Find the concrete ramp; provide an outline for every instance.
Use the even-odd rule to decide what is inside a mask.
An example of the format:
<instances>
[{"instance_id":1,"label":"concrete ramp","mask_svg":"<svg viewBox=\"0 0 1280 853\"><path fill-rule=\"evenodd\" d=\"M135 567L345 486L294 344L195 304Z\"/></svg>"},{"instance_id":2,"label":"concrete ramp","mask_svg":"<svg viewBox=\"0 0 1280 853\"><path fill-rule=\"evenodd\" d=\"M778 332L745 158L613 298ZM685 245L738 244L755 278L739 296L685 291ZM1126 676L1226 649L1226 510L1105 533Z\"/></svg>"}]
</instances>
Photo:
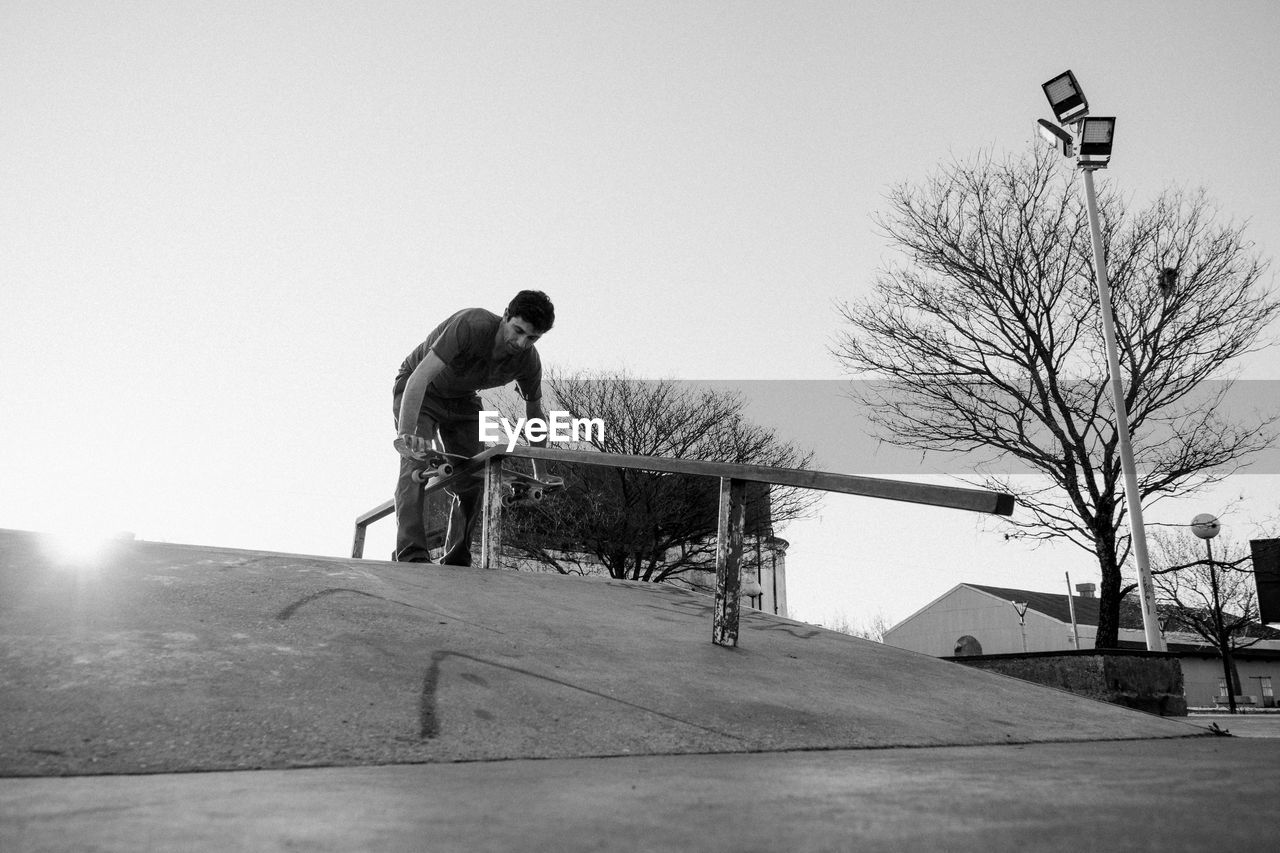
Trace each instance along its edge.
<instances>
[{"instance_id":1,"label":"concrete ramp","mask_svg":"<svg viewBox=\"0 0 1280 853\"><path fill-rule=\"evenodd\" d=\"M60 554L53 538L0 530L0 776L123 773L532 758L957 745L1181 737L1204 734L1202 729L744 609L738 649L712 645L711 598L657 585L140 542L117 542L94 556Z\"/></svg>"}]
</instances>

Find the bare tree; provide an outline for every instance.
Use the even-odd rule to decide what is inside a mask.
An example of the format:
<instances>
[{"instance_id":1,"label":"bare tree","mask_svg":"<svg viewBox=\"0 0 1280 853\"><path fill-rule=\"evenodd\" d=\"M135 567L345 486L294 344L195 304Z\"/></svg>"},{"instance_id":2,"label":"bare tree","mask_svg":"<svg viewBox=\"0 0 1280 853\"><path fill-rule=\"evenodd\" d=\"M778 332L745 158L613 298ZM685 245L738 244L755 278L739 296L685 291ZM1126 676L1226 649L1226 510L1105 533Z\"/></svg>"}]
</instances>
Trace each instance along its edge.
<instances>
[{"instance_id":1,"label":"bare tree","mask_svg":"<svg viewBox=\"0 0 1280 853\"><path fill-rule=\"evenodd\" d=\"M820 622L823 627L836 632L879 643L884 643L884 638L886 634L893 626L882 612L878 612L865 622L851 621L846 614L839 612L835 613L831 618Z\"/></svg>"},{"instance_id":2,"label":"bare tree","mask_svg":"<svg viewBox=\"0 0 1280 853\"><path fill-rule=\"evenodd\" d=\"M714 478L559 463L552 472L565 478L567 488L554 499L513 514L509 543L525 555L563 573L580 572L587 563L603 565L614 578L658 582L713 564L718 516L718 483ZM747 421L742 412L744 401L734 392L697 387L673 381L643 381L617 373L549 377L552 408L568 412L571 418L600 419L606 425L602 435L592 431L575 449L634 455L656 456L805 469L813 456L778 437L774 431ZM809 513L818 498L810 491L748 484L746 534L770 536L774 526Z\"/></svg>"},{"instance_id":3,"label":"bare tree","mask_svg":"<svg viewBox=\"0 0 1280 853\"><path fill-rule=\"evenodd\" d=\"M1155 555L1153 577L1165 630L1193 633L1218 652L1224 663L1224 677L1227 681L1231 708L1235 710L1234 697L1242 693L1239 676L1234 660L1234 652L1252 646L1263 640L1280 638L1280 633L1260 624L1257 598L1250 553L1247 548L1224 536L1214 540L1215 550L1212 562L1202 540L1185 534L1175 536L1159 533L1153 536Z\"/></svg>"},{"instance_id":4,"label":"bare tree","mask_svg":"<svg viewBox=\"0 0 1280 853\"><path fill-rule=\"evenodd\" d=\"M983 462L1016 462L1048 484L1036 489L1006 475L979 472L965 481L1014 493L1020 501L1012 535L1039 538L1064 537L1096 555L1102 573L1098 648L1116 646L1123 565L1128 554L1122 475L1100 326L1088 220L1075 173L1065 174L1056 155L1038 151L997 162L988 155L946 165L920 186L900 184L892 190L878 224L908 260L880 271L871 297L840 306L847 326L833 353L852 375L883 382L854 384L853 395L863 403L881 439L925 451L979 453ZM1221 221L1203 194L1169 189L1143 210L1132 211L1104 187L1100 200L1125 392L1144 502L1193 490L1230 474L1273 440L1274 414L1243 423L1229 423L1215 412L1231 382L1215 382L1235 359L1266 344L1261 335L1280 307L1261 281L1266 267L1239 226Z\"/></svg>"}]
</instances>

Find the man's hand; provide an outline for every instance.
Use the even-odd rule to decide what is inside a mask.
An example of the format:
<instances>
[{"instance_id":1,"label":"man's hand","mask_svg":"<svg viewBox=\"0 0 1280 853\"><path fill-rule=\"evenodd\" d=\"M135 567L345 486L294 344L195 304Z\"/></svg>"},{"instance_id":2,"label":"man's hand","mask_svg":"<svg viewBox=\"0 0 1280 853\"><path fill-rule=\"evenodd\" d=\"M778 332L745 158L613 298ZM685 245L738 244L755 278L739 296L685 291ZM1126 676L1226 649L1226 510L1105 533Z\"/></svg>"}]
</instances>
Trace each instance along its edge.
<instances>
[{"instance_id":1,"label":"man's hand","mask_svg":"<svg viewBox=\"0 0 1280 853\"><path fill-rule=\"evenodd\" d=\"M434 450L430 441L419 435L407 433L402 433L393 442L394 447L401 456L412 461L424 462L431 458Z\"/></svg>"}]
</instances>

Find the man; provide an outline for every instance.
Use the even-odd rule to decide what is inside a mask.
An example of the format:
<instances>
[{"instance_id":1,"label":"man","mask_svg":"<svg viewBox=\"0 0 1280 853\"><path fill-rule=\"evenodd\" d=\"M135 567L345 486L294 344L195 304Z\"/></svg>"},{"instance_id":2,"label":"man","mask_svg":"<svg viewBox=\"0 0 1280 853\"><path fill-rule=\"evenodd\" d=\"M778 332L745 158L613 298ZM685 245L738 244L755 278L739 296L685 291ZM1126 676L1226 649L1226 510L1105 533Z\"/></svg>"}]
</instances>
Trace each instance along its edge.
<instances>
[{"instance_id":1,"label":"man","mask_svg":"<svg viewBox=\"0 0 1280 853\"><path fill-rule=\"evenodd\" d=\"M541 362L534 345L554 324L554 307L541 291L521 290L500 317L482 308L460 310L441 324L403 361L395 381L393 399L397 425L396 447L402 458L394 500L397 520L396 560L408 562L429 562L422 487L411 478L417 463L428 458L433 448L470 457L485 449L479 437L480 390L502 386L514 380L526 404L526 418L547 419L541 400ZM453 497L442 564L465 566L471 565L470 549L482 491L482 482L470 477L467 482L447 490ZM534 461L534 477L540 477L539 465Z\"/></svg>"}]
</instances>

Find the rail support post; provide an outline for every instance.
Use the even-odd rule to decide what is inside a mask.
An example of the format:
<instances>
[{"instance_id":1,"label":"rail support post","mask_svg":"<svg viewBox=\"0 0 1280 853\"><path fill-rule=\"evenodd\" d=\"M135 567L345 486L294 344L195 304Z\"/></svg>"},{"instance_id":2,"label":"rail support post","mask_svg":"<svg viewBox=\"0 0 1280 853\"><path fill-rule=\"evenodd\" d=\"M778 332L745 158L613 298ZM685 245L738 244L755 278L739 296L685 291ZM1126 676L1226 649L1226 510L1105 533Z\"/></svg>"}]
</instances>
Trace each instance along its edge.
<instances>
[{"instance_id":1,"label":"rail support post","mask_svg":"<svg viewBox=\"0 0 1280 853\"><path fill-rule=\"evenodd\" d=\"M366 536L366 525L357 521L355 526L351 556L355 559L362 559Z\"/></svg>"},{"instance_id":2,"label":"rail support post","mask_svg":"<svg viewBox=\"0 0 1280 853\"><path fill-rule=\"evenodd\" d=\"M731 478L720 478L719 517L716 551L717 580L714 604L713 644L736 648L739 626L740 575L745 511L745 481Z\"/></svg>"},{"instance_id":3,"label":"rail support post","mask_svg":"<svg viewBox=\"0 0 1280 853\"><path fill-rule=\"evenodd\" d=\"M501 562L502 530L502 467L503 457L495 456L485 460L481 526L482 524L481 547L481 569L499 569L503 566Z\"/></svg>"}]
</instances>

